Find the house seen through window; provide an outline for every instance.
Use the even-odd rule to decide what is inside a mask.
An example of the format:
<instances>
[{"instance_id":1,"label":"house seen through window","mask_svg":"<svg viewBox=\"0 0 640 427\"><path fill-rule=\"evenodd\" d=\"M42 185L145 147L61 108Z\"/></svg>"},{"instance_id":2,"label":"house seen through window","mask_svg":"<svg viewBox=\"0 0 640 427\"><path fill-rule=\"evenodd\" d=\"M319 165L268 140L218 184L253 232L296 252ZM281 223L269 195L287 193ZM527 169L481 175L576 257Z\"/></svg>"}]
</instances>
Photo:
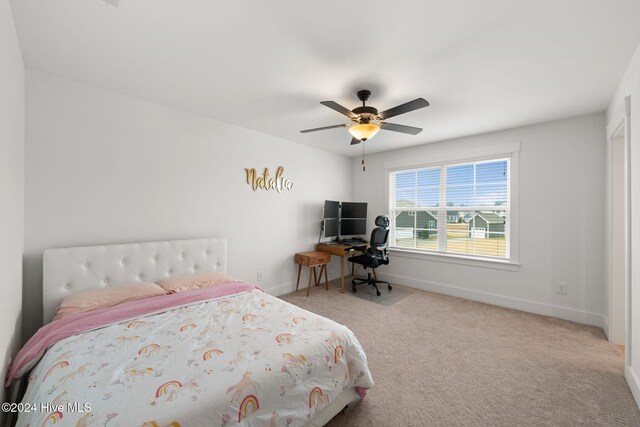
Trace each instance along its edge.
<instances>
[{"instance_id":1,"label":"house seen through window","mask_svg":"<svg viewBox=\"0 0 640 427\"><path fill-rule=\"evenodd\" d=\"M389 210L391 222L390 244L392 248L475 256L508 259L510 242L510 158L501 158L489 160L441 165L415 169L389 171Z\"/></svg>"}]
</instances>

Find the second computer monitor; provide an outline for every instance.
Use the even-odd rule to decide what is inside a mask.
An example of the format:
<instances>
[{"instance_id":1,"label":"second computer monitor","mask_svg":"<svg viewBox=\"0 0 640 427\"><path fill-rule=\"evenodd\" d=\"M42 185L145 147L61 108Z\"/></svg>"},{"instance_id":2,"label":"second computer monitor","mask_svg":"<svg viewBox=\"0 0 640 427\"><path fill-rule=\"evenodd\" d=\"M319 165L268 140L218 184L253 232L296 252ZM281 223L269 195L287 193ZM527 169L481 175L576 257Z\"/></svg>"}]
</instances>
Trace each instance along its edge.
<instances>
[{"instance_id":1,"label":"second computer monitor","mask_svg":"<svg viewBox=\"0 0 640 427\"><path fill-rule=\"evenodd\" d=\"M340 236L357 236L366 234L366 219L342 219L340 226Z\"/></svg>"},{"instance_id":2,"label":"second computer monitor","mask_svg":"<svg viewBox=\"0 0 640 427\"><path fill-rule=\"evenodd\" d=\"M343 202L341 212L341 218L354 219L366 219L367 215L367 203L361 202Z\"/></svg>"}]
</instances>

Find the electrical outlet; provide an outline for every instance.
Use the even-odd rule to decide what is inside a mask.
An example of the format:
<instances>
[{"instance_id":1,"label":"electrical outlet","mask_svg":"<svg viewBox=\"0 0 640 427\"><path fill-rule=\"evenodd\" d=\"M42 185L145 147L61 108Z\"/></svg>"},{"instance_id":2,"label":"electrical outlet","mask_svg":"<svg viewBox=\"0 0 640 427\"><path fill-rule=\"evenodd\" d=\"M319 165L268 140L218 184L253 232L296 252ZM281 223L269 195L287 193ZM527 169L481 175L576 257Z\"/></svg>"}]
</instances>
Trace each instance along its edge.
<instances>
[{"instance_id":1,"label":"electrical outlet","mask_svg":"<svg viewBox=\"0 0 640 427\"><path fill-rule=\"evenodd\" d=\"M557 282L556 285L556 294L565 295L567 295L567 283L565 282Z\"/></svg>"},{"instance_id":2,"label":"electrical outlet","mask_svg":"<svg viewBox=\"0 0 640 427\"><path fill-rule=\"evenodd\" d=\"M262 271L258 271L257 274L257 280L258 282L262 282L263 278L263 273Z\"/></svg>"}]
</instances>

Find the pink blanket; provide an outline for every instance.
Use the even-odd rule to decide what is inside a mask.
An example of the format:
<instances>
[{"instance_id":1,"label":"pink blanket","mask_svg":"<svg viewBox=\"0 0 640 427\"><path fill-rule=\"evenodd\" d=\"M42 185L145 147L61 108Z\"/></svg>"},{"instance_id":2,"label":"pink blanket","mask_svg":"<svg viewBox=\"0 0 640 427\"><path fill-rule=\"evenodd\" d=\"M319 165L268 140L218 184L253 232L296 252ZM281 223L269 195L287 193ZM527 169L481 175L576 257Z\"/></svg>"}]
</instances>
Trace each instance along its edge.
<instances>
[{"instance_id":1,"label":"pink blanket","mask_svg":"<svg viewBox=\"0 0 640 427\"><path fill-rule=\"evenodd\" d=\"M116 306L103 308L66 317L52 322L40 328L37 332L25 345L16 356L9 369L5 384L5 388L23 375L37 363L44 354L46 350L59 341L74 335L101 328L109 325L126 321L161 312L184 305L230 295L259 288L254 285L238 282L231 282L203 289L147 298L123 303Z\"/></svg>"}]
</instances>

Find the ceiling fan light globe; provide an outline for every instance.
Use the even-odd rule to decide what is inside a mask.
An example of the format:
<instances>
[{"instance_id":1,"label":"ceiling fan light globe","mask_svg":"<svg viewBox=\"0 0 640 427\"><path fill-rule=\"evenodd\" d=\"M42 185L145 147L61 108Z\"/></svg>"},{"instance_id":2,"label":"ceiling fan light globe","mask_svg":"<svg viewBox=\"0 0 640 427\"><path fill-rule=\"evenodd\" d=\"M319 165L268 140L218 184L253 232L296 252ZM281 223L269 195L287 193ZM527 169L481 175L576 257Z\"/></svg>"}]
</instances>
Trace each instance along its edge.
<instances>
[{"instance_id":1,"label":"ceiling fan light globe","mask_svg":"<svg viewBox=\"0 0 640 427\"><path fill-rule=\"evenodd\" d=\"M349 127L348 132L355 138L361 141L365 141L369 139L375 135L380 130L380 126L370 123L365 124L360 124Z\"/></svg>"}]
</instances>

